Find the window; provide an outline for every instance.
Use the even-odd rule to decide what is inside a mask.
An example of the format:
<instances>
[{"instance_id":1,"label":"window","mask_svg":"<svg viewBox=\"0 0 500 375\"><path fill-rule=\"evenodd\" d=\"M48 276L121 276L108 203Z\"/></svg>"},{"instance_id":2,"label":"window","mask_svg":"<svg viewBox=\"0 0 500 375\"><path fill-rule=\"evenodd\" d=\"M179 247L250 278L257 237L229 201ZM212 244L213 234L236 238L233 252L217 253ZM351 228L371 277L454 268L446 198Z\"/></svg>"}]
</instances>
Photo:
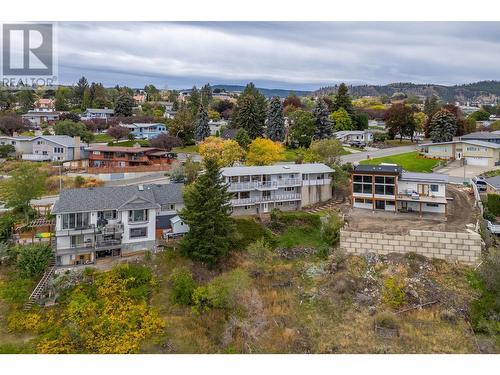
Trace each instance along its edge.
<instances>
[{"instance_id":1,"label":"window","mask_svg":"<svg viewBox=\"0 0 500 375\"><path fill-rule=\"evenodd\" d=\"M429 207L437 207L440 205L436 203L426 203L426 206Z\"/></svg>"},{"instance_id":2,"label":"window","mask_svg":"<svg viewBox=\"0 0 500 375\"><path fill-rule=\"evenodd\" d=\"M358 193L371 194L372 192L372 184L370 183L354 183L353 186L353 191L354 193Z\"/></svg>"},{"instance_id":3,"label":"window","mask_svg":"<svg viewBox=\"0 0 500 375\"><path fill-rule=\"evenodd\" d=\"M250 198L250 192L246 191L247 192L241 192L239 193L240 197L238 198L242 199L246 199Z\"/></svg>"},{"instance_id":4,"label":"window","mask_svg":"<svg viewBox=\"0 0 500 375\"><path fill-rule=\"evenodd\" d=\"M230 181L231 183L235 183L239 182L239 180L238 176L231 176Z\"/></svg>"},{"instance_id":5,"label":"window","mask_svg":"<svg viewBox=\"0 0 500 375\"><path fill-rule=\"evenodd\" d=\"M295 191L295 187L285 187L285 191L290 192L291 192Z\"/></svg>"},{"instance_id":6,"label":"window","mask_svg":"<svg viewBox=\"0 0 500 375\"><path fill-rule=\"evenodd\" d=\"M88 228L89 224L89 214L88 212L86 213L77 213L63 214L62 217L62 229L80 229Z\"/></svg>"},{"instance_id":7,"label":"window","mask_svg":"<svg viewBox=\"0 0 500 375\"><path fill-rule=\"evenodd\" d=\"M65 150L61 147L54 147L54 153L63 153L64 151Z\"/></svg>"},{"instance_id":8,"label":"window","mask_svg":"<svg viewBox=\"0 0 500 375\"><path fill-rule=\"evenodd\" d=\"M435 184L431 184L430 187L431 192L438 192L439 190L439 185Z\"/></svg>"},{"instance_id":9,"label":"window","mask_svg":"<svg viewBox=\"0 0 500 375\"><path fill-rule=\"evenodd\" d=\"M306 181L307 179L308 181L308 174L303 174L302 176L302 180Z\"/></svg>"},{"instance_id":10,"label":"window","mask_svg":"<svg viewBox=\"0 0 500 375\"><path fill-rule=\"evenodd\" d=\"M394 206L395 204L395 202L393 201L386 201L386 206Z\"/></svg>"},{"instance_id":11,"label":"window","mask_svg":"<svg viewBox=\"0 0 500 375\"><path fill-rule=\"evenodd\" d=\"M130 231L130 238L136 238L147 237L147 227L142 227L140 228L131 228Z\"/></svg>"},{"instance_id":12,"label":"window","mask_svg":"<svg viewBox=\"0 0 500 375\"><path fill-rule=\"evenodd\" d=\"M240 178L240 182L249 182L250 180L250 176L241 176Z\"/></svg>"},{"instance_id":13,"label":"window","mask_svg":"<svg viewBox=\"0 0 500 375\"><path fill-rule=\"evenodd\" d=\"M129 222L138 222L147 221L148 219L148 214L147 210L133 210L129 211Z\"/></svg>"},{"instance_id":14,"label":"window","mask_svg":"<svg viewBox=\"0 0 500 375\"><path fill-rule=\"evenodd\" d=\"M108 210L104 211L99 211L98 213L98 217L101 218L108 220L112 220L117 218L117 211L115 210Z\"/></svg>"}]
</instances>

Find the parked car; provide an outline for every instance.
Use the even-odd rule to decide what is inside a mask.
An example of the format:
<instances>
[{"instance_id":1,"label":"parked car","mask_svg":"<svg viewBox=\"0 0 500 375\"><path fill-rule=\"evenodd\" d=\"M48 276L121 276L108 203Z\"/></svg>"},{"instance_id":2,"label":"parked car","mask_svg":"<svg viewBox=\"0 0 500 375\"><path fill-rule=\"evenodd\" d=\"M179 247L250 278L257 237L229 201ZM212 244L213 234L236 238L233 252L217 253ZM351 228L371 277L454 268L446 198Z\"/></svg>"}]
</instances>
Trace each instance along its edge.
<instances>
[{"instance_id":1,"label":"parked car","mask_svg":"<svg viewBox=\"0 0 500 375\"><path fill-rule=\"evenodd\" d=\"M360 141L352 141L348 144L352 147L363 148L367 145L364 142Z\"/></svg>"},{"instance_id":2,"label":"parked car","mask_svg":"<svg viewBox=\"0 0 500 375\"><path fill-rule=\"evenodd\" d=\"M478 189L478 191L482 192L487 190L487 185L485 181L484 177L479 176L475 176L472 178L472 182L475 183Z\"/></svg>"}]
</instances>

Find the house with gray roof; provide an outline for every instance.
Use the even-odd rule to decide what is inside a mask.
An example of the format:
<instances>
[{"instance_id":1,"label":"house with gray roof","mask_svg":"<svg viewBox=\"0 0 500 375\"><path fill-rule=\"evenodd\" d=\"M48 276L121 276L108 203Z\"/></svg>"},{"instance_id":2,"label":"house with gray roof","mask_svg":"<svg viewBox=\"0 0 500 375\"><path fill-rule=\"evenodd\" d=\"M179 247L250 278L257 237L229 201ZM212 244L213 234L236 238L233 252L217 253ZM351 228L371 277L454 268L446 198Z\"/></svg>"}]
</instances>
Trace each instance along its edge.
<instances>
[{"instance_id":1,"label":"house with gray roof","mask_svg":"<svg viewBox=\"0 0 500 375\"><path fill-rule=\"evenodd\" d=\"M83 114L79 117L83 120L100 119L106 120L114 116L114 109L105 108L99 109L101 108L87 108Z\"/></svg>"},{"instance_id":2,"label":"house with gray roof","mask_svg":"<svg viewBox=\"0 0 500 375\"><path fill-rule=\"evenodd\" d=\"M31 138L31 152L23 153L22 158L23 160L36 161L68 161L88 159L87 144L81 142L80 137L71 137L64 135L52 135L50 136L38 136Z\"/></svg>"},{"instance_id":3,"label":"house with gray roof","mask_svg":"<svg viewBox=\"0 0 500 375\"><path fill-rule=\"evenodd\" d=\"M485 131L478 131L480 132L475 132L464 135L458 138L461 140L476 140L490 142L500 144L500 131L495 131L491 132Z\"/></svg>"},{"instance_id":4,"label":"house with gray roof","mask_svg":"<svg viewBox=\"0 0 500 375\"><path fill-rule=\"evenodd\" d=\"M447 208L446 185L448 181L448 176L443 174L406 172L399 165L357 165L351 173L351 202L353 208L369 209L373 211L406 212L417 212L421 215L425 213L437 213L447 215Z\"/></svg>"},{"instance_id":5,"label":"house with gray roof","mask_svg":"<svg viewBox=\"0 0 500 375\"><path fill-rule=\"evenodd\" d=\"M229 191L233 193L234 197L231 201L233 209L233 215L252 215L270 212L274 208L286 211L299 210L304 207L326 201L332 198L331 174L335 171L324 164L318 163L308 164L279 164L267 166L242 166L222 168L221 173L228 185Z\"/></svg>"},{"instance_id":6,"label":"house with gray roof","mask_svg":"<svg viewBox=\"0 0 500 375\"><path fill-rule=\"evenodd\" d=\"M471 139L461 139L455 141L421 144L416 147L420 149L422 154L428 157L450 160L458 160L467 165L479 166L492 168L495 166L500 164L500 143L491 142L483 140Z\"/></svg>"},{"instance_id":7,"label":"house with gray roof","mask_svg":"<svg viewBox=\"0 0 500 375\"><path fill-rule=\"evenodd\" d=\"M333 133L333 137L339 140L344 144L348 144L352 142L361 142L367 144L372 143L374 138L373 137L373 132L368 130L349 130L347 131L338 131Z\"/></svg>"},{"instance_id":8,"label":"house with gray roof","mask_svg":"<svg viewBox=\"0 0 500 375\"><path fill-rule=\"evenodd\" d=\"M486 183L486 192L488 193L492 193L499 194L500 192L500 176L492 176L494 177L490 177L484 178L484 182Z\"/></svg>"},{"instance_id":9,"label":"house with gray roof","mask_svg":"<svg viewBox=\"0 0 500 375\"><path fill-rule=\"evenodd\" d=\"M178 216L178 211L184 207L182 196L183 184L148 184L150 185L100 187L63 190L54 205L52 212L56 217L56 254L57 264L61 266L69 266L92 263L101 258L117 256L128 256L148 250L154 250L158 240L169 236L186 232L189 228Z\"/></svg>"}]
</instances>

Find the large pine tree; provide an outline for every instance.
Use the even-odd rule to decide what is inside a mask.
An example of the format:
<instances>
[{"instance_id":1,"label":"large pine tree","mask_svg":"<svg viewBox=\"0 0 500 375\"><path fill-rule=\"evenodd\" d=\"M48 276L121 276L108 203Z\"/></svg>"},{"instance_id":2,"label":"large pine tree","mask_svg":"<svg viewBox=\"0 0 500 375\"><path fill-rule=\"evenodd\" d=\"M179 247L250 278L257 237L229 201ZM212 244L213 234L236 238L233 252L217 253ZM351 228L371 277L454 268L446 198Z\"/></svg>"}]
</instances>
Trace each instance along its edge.
<instances>
[{"instance_id":1,"label":"large pine tree","mask_svg":"<svg viewBox=\"0 0 500 375\"><path fill-rule=\"evenodd\" d=\"M245 88L243 92L239 97L233 116L233 123L234 127L245 129L251 138L261 137L264 132L264 126L267 114L267 105L265 97L257 89L253 83L249 83Z\"/></svg>"},{"instance_id":2,"label":"large pine tree","mask_svg":"<svg viewBox=\"0 0 500 375\"><path fill-rule=\"evenodd\" d=\"M328 107L322 98L318 99L314 108L313 112L315 119L315 127L314 138L315 140L330 138L332 135L332 124L329 118L329 114Z\"/></svg>"},{"instance_id":3,"label":"large pine tree","mask_svg":"<svg viewBox=\"0 0 500 375\"><path fill-rule=\"evenodd\" d=\"M333 111L336 111L342 108L347 111L347 112L351 117L354 113L354 111L351 99L348 93L348 87L343 83L341 83L337 91L333 105Z\"/></svg>"},{"instance_id":4,"label":"large pine tree","mask_svg":"<svg viewBox=\"0 0 500 375\"><path fill-rule=\"evenodd\" d=\"M283 142L285 138L285 120L283 114L283 107L281 101L279 97L273 97L270 102L268 117L268 120L266 126L266 134L269 139L276 141Z\"/></svg>"},{"instance_id":5,"label":"large pine tree","mask_svg":"<svg viewBox=\"0 0 500 375\"><path fill-rule=\"evenodd\" d=\"M196 118L195 125L194 134L196 141L200 142L204 140L206 137L210 136L210 128L208 122L208 116L206 111L203 105L200 105L199 108Z\"/></svg>"},{"instance_id":6,"label":"large pine tree","mask_svg":"<svg viewBox=\"0 0 500 375\"><path fill-rule=\"evenodd\" d=\"M446 110L438 110L432 117L430 124L430 137L433 143L440 142L446 142L451 141L456 133L457 129L457 121L454 115L450 112Z\"/></svg>"},{"instance_id":7,"label":"large pine tree","mask_svg":"<svg viewBox=\"0 0 500 375\"><path fill-rule=\"evenodd\" d=\"M180 215L184 222L189 225L189 231L180 243L181 251L188 257L213 265L229 251L228 237L233 230L233 223L230 217L231 209L230 200L232 195L228 192L227 187L220 173L216 160L208 158L205 162L205 172L198 177L195 182L186 187L183 195L185 206Z\"/></svg>"}]
</instances>

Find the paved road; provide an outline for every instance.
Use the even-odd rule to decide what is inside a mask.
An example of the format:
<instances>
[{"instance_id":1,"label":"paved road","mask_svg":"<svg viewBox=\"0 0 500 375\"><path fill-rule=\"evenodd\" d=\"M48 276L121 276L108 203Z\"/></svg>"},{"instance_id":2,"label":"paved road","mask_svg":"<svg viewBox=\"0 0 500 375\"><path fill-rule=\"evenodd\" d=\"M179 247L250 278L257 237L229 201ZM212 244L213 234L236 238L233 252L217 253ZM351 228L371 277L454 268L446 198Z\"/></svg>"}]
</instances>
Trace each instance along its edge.
<instances>
[{"instance_id":1,"label":"paved road","mask_svg":"<svg viewBox=\"0 0 500 375\"><path fill-rule=\"evenodd\" d=\"M408 152L415 151L416 149L415 145L407 145L409 146L391 147L393 148L380 149L376 151L367 151L341 156L341 163L355 163L367 159L368 155L371 158L375 158L379 157L395 155Z\"/></svg>"}]
</instances>

